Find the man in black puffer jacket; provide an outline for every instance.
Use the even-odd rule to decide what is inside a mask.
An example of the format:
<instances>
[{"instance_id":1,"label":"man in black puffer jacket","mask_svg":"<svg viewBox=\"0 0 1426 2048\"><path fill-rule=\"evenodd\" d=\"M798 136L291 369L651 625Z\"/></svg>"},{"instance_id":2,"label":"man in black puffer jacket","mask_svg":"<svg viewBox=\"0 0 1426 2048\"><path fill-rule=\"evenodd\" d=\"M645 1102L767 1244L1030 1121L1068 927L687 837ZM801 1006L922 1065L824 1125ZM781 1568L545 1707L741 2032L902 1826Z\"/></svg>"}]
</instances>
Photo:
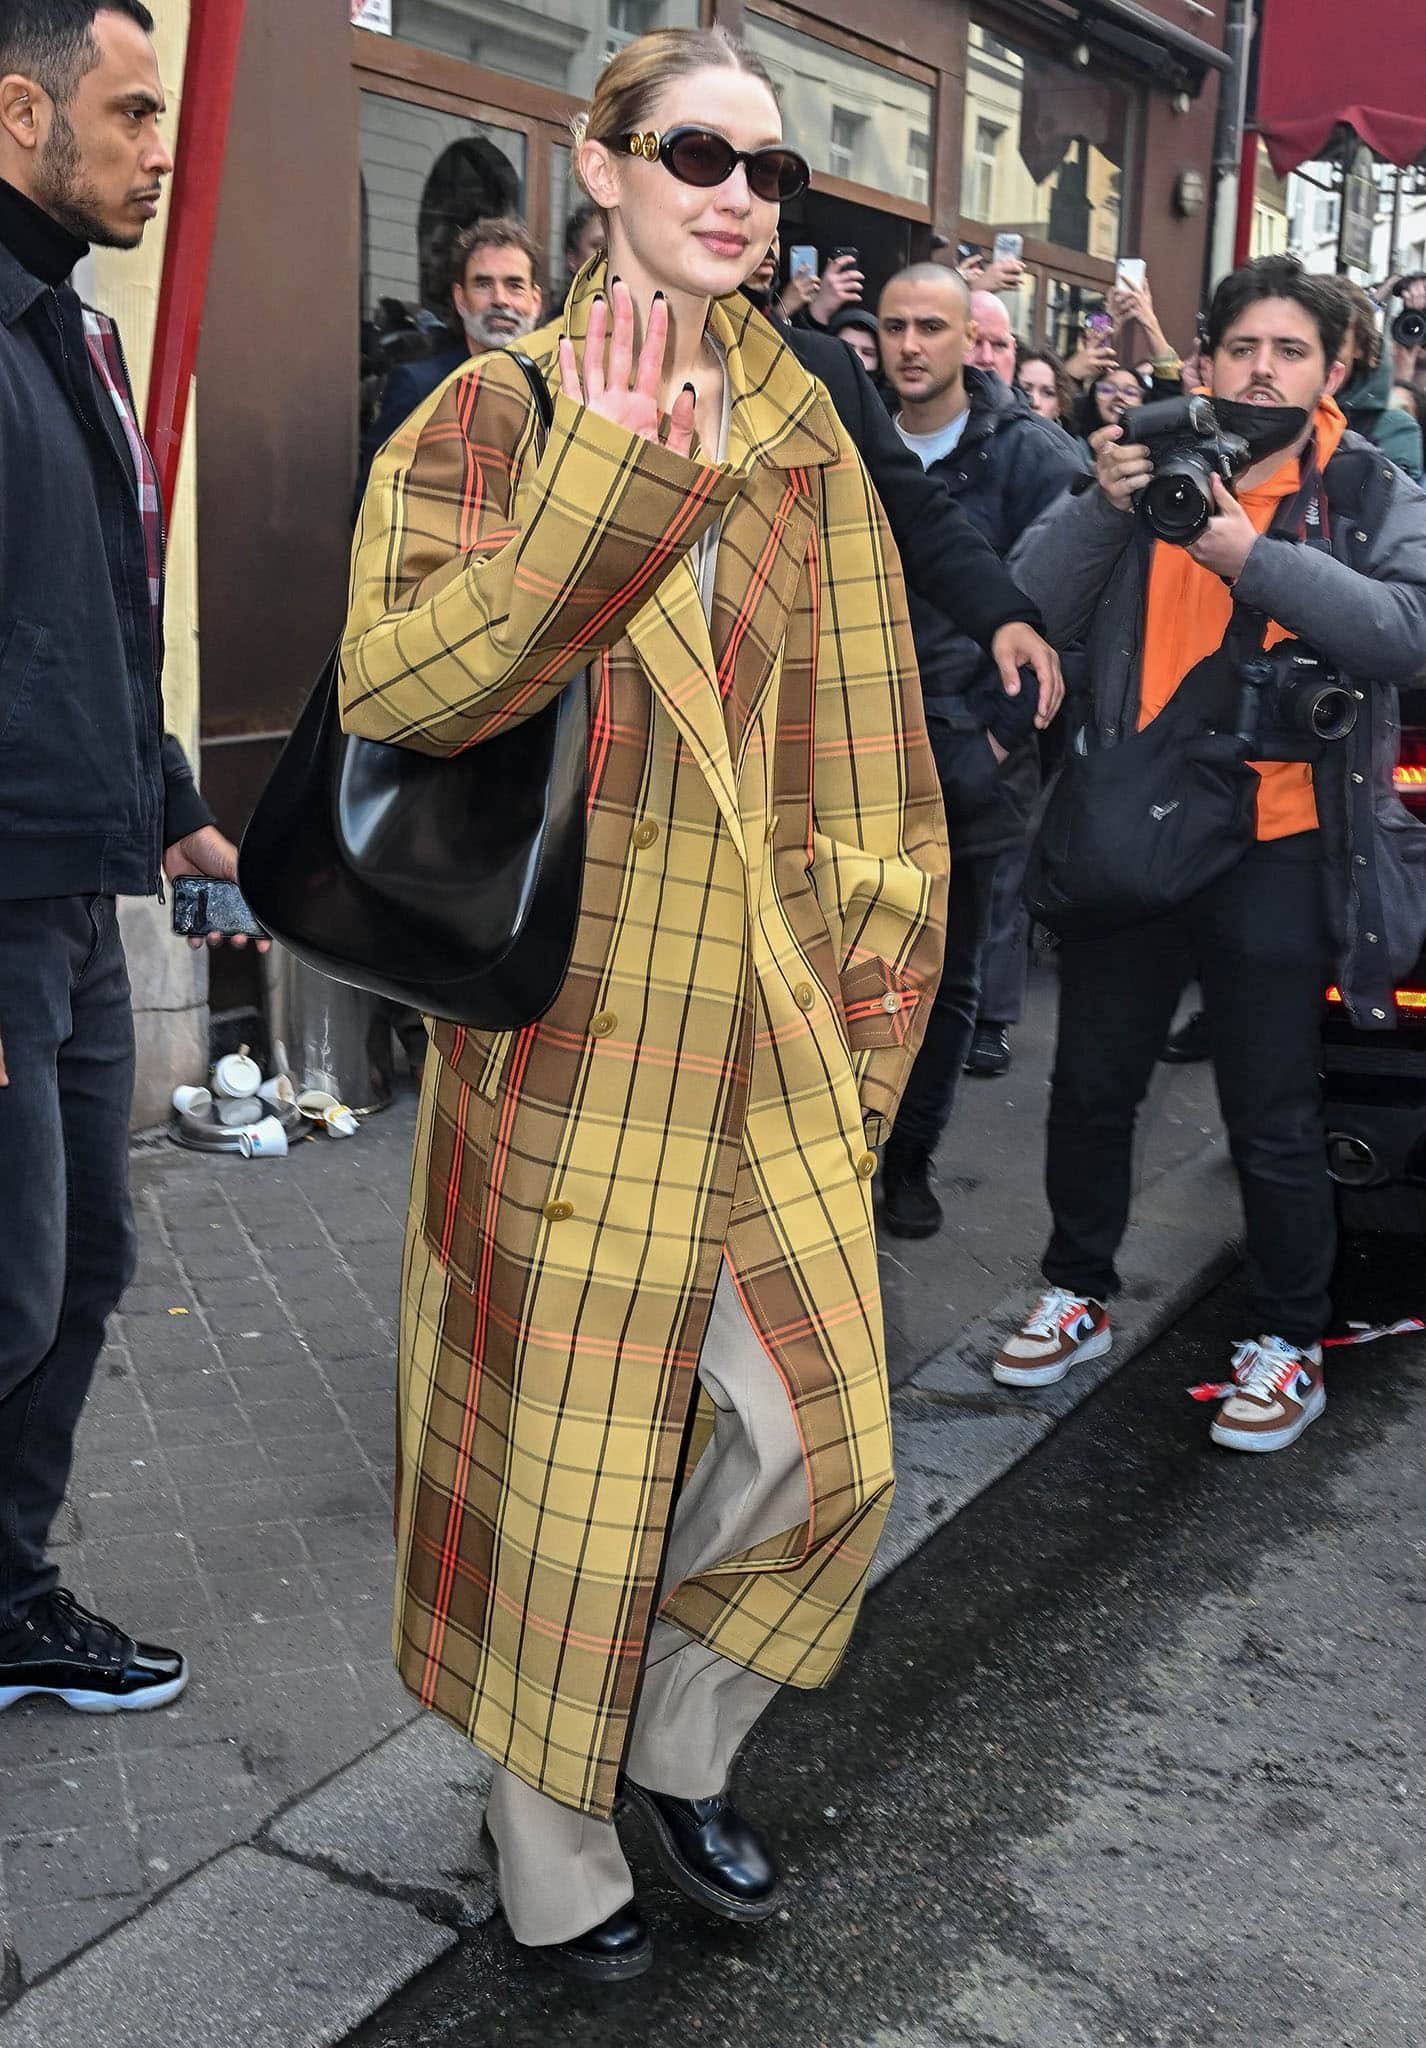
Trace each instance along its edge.
<instances>
[{"instance_id":1,"label":"man in black puffer jacket","mask_svg":"<svg viewBox=\"0 0 1426 2048\"><path fill-rule=\"evenodd\" d=\"M909 582L910 608L930 737L940 773L953 855L945 966L930 1023L886 1151L882 1185L882 1222L892 1235L925 1238L941 1227L942 1210L929 1184L930 1160L948 1123L979 1010L981 957L990 923L996 858L1023 843L1038 782L1037 756L1025 700L1006 697L981 647ZM942 482L999 562L1024 531L1086 470L1082 454L1058 426L1043 420L994 371L969 367L965 357L975 338L968 287L956 271L930 262L913 266L889 281L879 306L884 370L901 403L895 427L932 480Z\"/></svg>"},{"instance_id":2,"label":"man in black puffer jacket","mask_svg":"<svg viewBox=\"0 0 1426 2048\"><path fill-rule=\"evenodd\" d=\"M164 106L148 12L137 0L5 0L0 13L0 748L0 1174L12 1195L0 1268L0 1709L36 1693L94 1712L162 1706L184 1689L188 1667L178 1653L143 1644L85 1609L57 1584L46 1541L68 1481L73 1439L111 1312L131 1276L135 1241L126 1182L135 1039L115 897L162 894L163 872L236 876L236 849L215 830L177 742L164 734L161 697L163 544L157 473L141 437L116 328L81 302L67 281L89 242L129 249L140 243L172 164L156 124Z\"/></svg>"}]
</instances>

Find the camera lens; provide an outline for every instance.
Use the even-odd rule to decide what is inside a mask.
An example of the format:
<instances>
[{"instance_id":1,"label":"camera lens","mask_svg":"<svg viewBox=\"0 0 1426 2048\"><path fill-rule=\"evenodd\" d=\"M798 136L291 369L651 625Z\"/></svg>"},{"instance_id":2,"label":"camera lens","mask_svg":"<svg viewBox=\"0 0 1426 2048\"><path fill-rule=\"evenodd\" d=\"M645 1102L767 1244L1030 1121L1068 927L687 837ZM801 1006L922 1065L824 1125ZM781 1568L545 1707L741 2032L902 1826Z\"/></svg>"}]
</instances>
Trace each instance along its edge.
<instances>
[{"instance_id":1,"label":"camera lens","mask_svg":"<svg viewBox=\"0 0 1426 2048\"><path fill-rule=\"evenodd\" d=\"M1301 725L1315 737L1323 741L1334 742L1344 739L1354 730L1357 720L1358 706L1350 691L1338 684L1324 684L1318 688L1303 690L1296 708Z\"/></svg>"},{"instance_id":2,"label":"camera lens","mask_svg":"<svg viewBox=\"0 0 1426 2048\"><path fill-rule=\"evenodd\" d=\"M1426 346L1426 313L1412 309L1407 309L1398 314L1393 322L1391 332L1393 341L1404 347L1415 348Z\"/></svg>"},{"instance_id":3,"label":"camera lens","mask_svg":"<svg viewBox=\"0 0 1426 2048\"><path fill-rule=\"evenodd\" d=\"M1213 503L1207 483L1206 468L1180 457L1161 466L1145 487L1141 501L1143 516L1156 537L1172 544L1187 546L1206 528L1213 514Z\"/></svg>"}]
</instances>

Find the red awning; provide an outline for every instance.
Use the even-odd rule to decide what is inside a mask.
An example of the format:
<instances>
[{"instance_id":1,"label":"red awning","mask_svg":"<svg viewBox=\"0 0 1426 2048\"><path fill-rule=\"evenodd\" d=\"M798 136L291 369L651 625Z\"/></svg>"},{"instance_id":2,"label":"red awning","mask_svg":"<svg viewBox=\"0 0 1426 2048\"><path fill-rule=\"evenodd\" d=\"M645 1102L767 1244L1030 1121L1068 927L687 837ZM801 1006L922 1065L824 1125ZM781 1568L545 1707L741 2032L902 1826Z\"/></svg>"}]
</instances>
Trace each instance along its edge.
<instances>
[{"instance_id":1,"label":"red awning","mask_svg":"<svg viewBox=\"0 0 1426 2048\"><path fill-rule=\"evenodd\" d=\"M1339 122L1349 124L1376 155L1400 166L1411 165L1426 152L1426 16L1420 0L1374 0L1354 13L1336 0L1267 0L1260 42L1256 126L1266 142L1275 171L1281 176L1323 152Z\"/></svg>"}]
</instances>

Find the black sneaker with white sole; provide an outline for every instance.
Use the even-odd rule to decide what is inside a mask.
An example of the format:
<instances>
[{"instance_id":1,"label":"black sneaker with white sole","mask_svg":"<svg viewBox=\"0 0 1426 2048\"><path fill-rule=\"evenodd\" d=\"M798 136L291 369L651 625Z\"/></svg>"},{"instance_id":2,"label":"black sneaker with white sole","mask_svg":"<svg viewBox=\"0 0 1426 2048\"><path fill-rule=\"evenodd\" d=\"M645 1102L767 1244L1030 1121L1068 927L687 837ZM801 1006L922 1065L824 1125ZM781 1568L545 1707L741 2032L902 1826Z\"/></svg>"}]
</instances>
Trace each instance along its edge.
<instances>
[{"instance_id":1,"label":"black sneaker with white sole","mask_svg":"<svg viewBox=\"0 0 1426 2048\"><path fill-rule=\"evenodd\" d=\"M0 1712L30 1696L56 1698L80 1711L101 1713L162 1707L178 1697L189 1682L187 1661L177 1651L137 1642L111 1623L83 1608L67 1590L58 1587L35 1605L20 1623L0 1640Z\"/></svg>"}]
</instances>

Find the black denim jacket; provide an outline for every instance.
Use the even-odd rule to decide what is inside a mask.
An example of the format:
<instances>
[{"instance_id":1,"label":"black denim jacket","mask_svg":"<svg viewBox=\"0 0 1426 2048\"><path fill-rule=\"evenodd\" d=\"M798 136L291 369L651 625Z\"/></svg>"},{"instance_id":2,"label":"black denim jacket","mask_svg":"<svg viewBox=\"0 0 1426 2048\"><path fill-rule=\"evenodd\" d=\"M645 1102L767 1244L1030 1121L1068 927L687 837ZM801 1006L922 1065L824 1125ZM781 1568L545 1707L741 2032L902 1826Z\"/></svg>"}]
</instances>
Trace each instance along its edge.
<instances>
[{"instance_id":1,"label":"black denim jacket","mask_svg":"<svg viewBox=\"0 0 1426 2048\"><path fill-rule=\"evenodd\" d=\"M67 284L51 285L25 267L0 238L0 897L162 893L162 849L211 820L177 741L163 730L160 653L154 646L142 523L134 471L116 419L108 421L91 371L80 299Z\"/></svg>"}]
</instances>

